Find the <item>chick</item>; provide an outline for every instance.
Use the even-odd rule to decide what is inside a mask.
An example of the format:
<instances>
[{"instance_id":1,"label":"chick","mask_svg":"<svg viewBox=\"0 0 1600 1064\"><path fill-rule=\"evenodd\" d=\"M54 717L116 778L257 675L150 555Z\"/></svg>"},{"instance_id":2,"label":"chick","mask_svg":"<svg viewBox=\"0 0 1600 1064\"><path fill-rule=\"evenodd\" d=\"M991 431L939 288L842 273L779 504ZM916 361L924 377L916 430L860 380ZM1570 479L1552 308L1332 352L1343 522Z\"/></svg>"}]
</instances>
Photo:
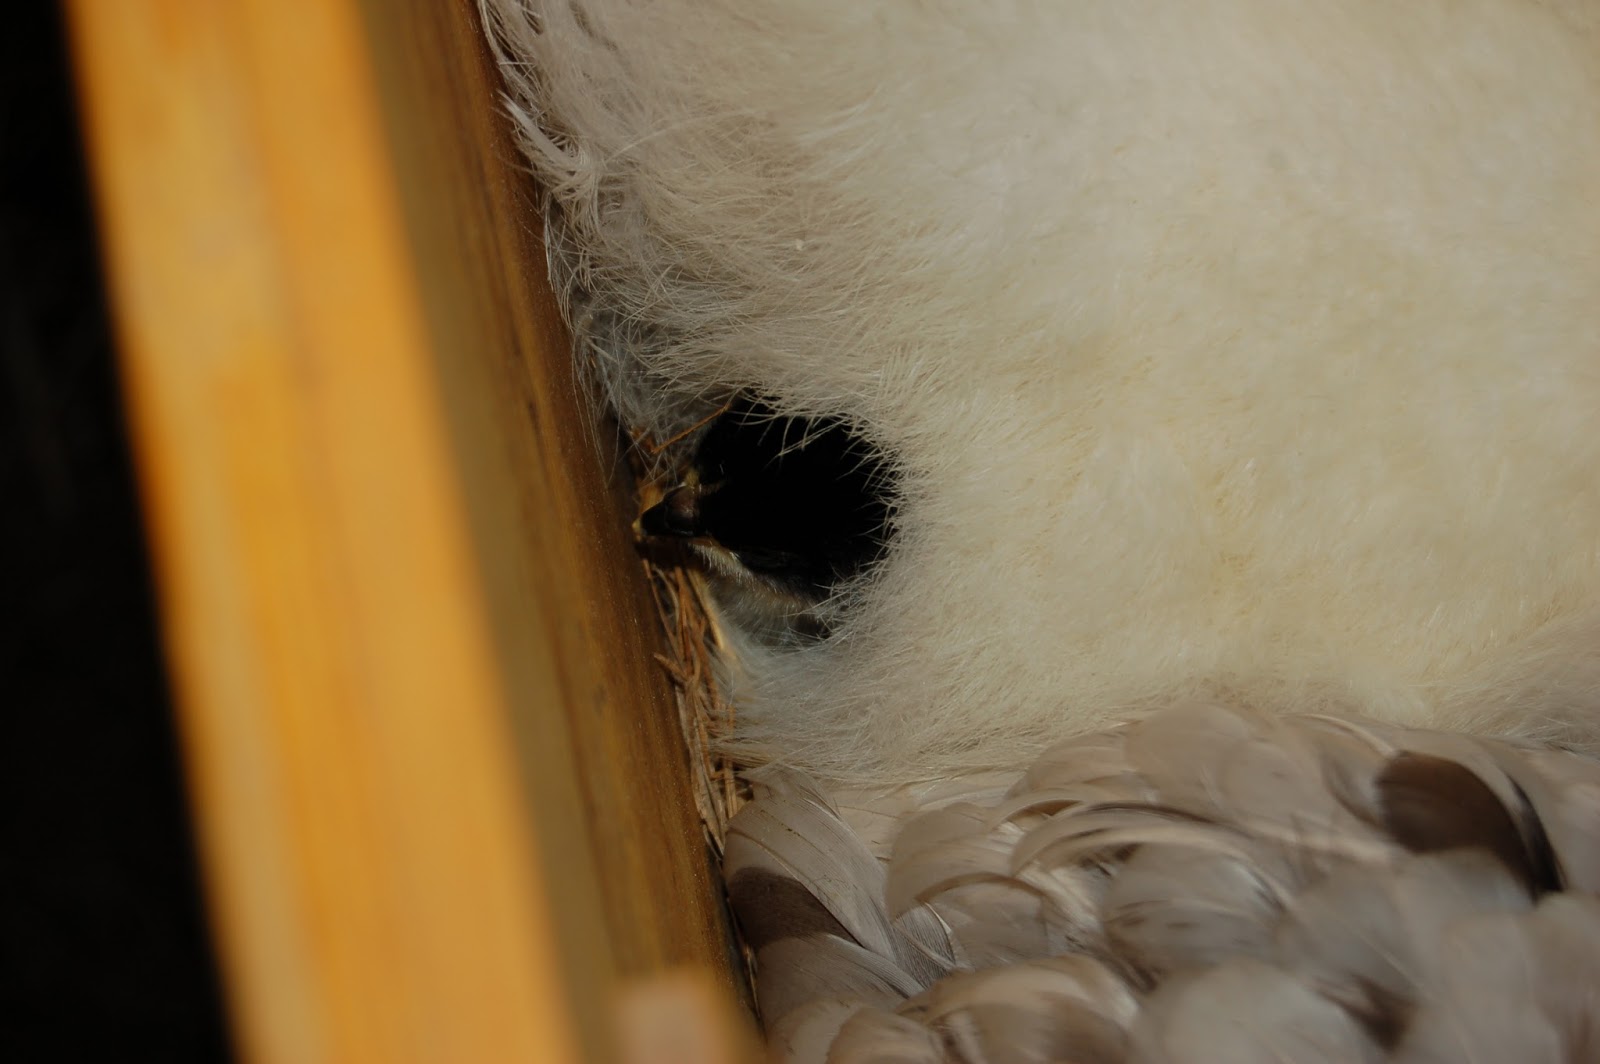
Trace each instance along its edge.
<instances>
[{"instance_id":1,"label":"chick","mask_svg":"<svg viewBox=\"0 0 1600 1064\"><path fill-rule=\"evenodd\" d=\"M837 615L835 592L863 572L882 555L892 536L892 479L885 457L840 419L782 417L760 400L744 397L737 400L702 433L683 479L641 515L634 528L644 537L682 542L710 577L717 605L744 629L771 643L807 642L828 636Z\"/></svg>"}]
</instances>

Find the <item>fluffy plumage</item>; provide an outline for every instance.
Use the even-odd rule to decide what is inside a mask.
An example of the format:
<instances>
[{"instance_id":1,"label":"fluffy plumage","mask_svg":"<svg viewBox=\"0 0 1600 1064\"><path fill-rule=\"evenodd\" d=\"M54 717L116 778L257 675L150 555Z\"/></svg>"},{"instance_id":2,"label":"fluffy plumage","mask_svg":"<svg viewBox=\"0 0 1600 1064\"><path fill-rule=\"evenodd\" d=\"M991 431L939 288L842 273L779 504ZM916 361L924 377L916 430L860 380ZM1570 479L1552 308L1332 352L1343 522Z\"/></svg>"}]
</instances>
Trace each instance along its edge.
<instances>
[{"instance_id":1,"label":"fluffy plumage","mask_svg":"<svg viewBox=\"0 0 1600 1064\"><path fill-rule=\"evenodd\" d=\"M929 3L922 0L482 0L526 153L550 198L552 261L592 373L626 422L668 437L739 387L770 397L783 413L841 417L881 448L900 476L899 537L887 561L844 591L854 605L832 639L796 650L743 646L733 676L745 750L841 776L893 778L1012 762L1047 742L1200 691L1262 707L1363 712L1404 723L1595 743L1600 641L1600 22L1589 0L1098 0Z\"/></svg>"},{"instance_id":2,"label":"fluffy plumage","mask_svg":"<svg viewBox=\"0 0 1600 1064\"><path fill-rule=\"evenodd\" d=\"M948 780L939 787L843 792L835 805L795 772L767 771L757 798L731 825L726 866L739 918L756 922L761 999L775 1046L787 1061L839 1064L884 1060L986 1063L1059 1060L1109 1062L1590 1061L1600 1050L1600 880L1600 764L1580 755L1327 717L1265 716L1212 704L1193 704L1055 747L1025 771ZM884 816L903 827L892 839L881 830ZM786 892L792 901L779 912L769 900Z\"/></svg>"}]
</instances>

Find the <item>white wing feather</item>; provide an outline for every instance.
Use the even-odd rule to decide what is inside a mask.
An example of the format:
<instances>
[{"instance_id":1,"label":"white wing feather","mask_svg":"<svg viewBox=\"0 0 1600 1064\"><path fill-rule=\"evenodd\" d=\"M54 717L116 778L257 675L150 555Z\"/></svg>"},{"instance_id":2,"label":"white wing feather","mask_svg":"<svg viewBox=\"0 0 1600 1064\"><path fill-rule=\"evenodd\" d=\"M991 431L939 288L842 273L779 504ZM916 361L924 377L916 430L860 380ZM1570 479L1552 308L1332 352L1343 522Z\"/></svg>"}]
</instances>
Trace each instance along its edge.
<instances>
[{"instance_id":1,"label":"white wing feather","mask_svg":"<svg viewBox=\"0 0 1600 1064\"><path fill-rule=\"evenodd\" d=\"M784 876L816 906L795 906L789 934L758 914L740 913L763 931L761 990L779 1059L851 1064L880 1060L1002 1064L1063 1059L1094 1062L1587 1061L1600 1049L1600 764L1562 751L1322 716L1266 717L1220 705L1191 704L1050 749L1026 770L903 788L841 791L849 820L813 781L772 770L730 834L728 876Z\"/></svg>"}]
</instances>

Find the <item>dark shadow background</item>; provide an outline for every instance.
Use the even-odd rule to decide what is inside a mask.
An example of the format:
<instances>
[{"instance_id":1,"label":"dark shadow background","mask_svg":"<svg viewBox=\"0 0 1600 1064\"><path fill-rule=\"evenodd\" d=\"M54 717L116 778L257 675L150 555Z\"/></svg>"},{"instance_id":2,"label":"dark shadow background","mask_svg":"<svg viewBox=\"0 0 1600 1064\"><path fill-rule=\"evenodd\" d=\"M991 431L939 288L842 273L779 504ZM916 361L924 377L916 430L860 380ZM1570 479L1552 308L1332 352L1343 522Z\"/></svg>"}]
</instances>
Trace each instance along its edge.
<instances>
[{"instance_id":1,"label":"dark shadow background","mask_svg":"<svg viewBox=\"0 0 1600 1064\"><path fill-rule=\"evenodd\" d=\"M37 1061L225 1061L230 1059L199 892L166 683L157 640L152 592L121 410L60 15L53 3L29 0L9 7L0 43L0 561L0 963L0 1061L22 1064Z\"/></svg>"}]
</instances>

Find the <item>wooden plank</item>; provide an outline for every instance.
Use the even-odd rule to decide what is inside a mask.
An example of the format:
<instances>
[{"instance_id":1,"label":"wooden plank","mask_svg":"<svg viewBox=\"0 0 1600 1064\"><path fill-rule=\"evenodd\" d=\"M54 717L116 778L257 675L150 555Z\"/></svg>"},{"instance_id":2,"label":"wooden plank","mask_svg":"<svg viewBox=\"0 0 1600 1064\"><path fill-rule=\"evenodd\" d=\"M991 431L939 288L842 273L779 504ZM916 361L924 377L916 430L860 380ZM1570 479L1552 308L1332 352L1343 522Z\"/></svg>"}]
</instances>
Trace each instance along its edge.
<instances>
[{"instance_id":1,"label":"wooden plank","mask_svg":"<svg viewBox=\"0 0 1600 1064\"><path fill-rule=\"evenodd\" d=\"M664 676L652 660L661 638L632 543L626 473L596 454L597 430L583 419L566 337L548 283L530 184L503 115L498 84L471 0L364 0L371 49L424 304L439 359L439 378L459 455L475 540L513 703L513 716L533 806L566 808L567 794L550 792L552 751L574 749L582 814L544 825L550 889L592 890L593 884L572 874L573 855L588 850L609 929L607 962L623 975L643 975L677 963L709 968L730 989L737 987L716 877L688 788L687 756ZM560 664L560 717L547 712L526 647L551 642Z\"/></svg>"},{"instance_id":2,"label":"wooden plank","mask_svg":"<svg viewBox=\"0 0 1600 1064\"><path fill-rule=\"evenodd\" d=\"M616 977L683 960L715 966L723 955L713 893L678 769L682 757L659 680L648 668L642 599L600 466L585 446L522 195L488 104L489 85L464 4L374 7L369 19L349 0L127 0L69 3L131 411L213 907L242 1055L264 1062L542 1061L607 1058ZM412 75L395 63L422 56Z\"/></svg>"}]
</instances>

